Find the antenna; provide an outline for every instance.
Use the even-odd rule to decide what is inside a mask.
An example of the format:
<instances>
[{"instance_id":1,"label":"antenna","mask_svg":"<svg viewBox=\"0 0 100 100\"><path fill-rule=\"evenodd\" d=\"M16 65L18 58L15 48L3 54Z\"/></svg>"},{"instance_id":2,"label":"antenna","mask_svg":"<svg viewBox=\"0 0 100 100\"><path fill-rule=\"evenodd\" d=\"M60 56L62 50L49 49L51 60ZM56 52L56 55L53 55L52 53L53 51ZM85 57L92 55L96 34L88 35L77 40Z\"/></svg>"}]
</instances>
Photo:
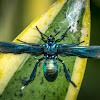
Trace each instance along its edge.
<instances>
[{"instance_id":1,"label":"antenna","mask_svg":"<svg viewBox=\"0 0 100 100\"><path fill-rule=\"evenodd\" d=\"M42 33L37 26L36 27L40 34L45 36L48 37L48 36Z\"/></svg>"},{"instance_id":2,"label":"antenna","mask_svg":"<svg viewBox=\"0 0 100 100\"><path fill-rule=\"evenodd\" d=\"M60 31L56 33L53 37L54 37L59 34L62 29ZM71 26L65 31L65 35L67 32L71 27Z\"/></svg>"},{"instance_id":3,"label":"antenna","mask_svg":"<svg viewBox=\"0 0 100 100\"><path fill-rule=\"evenodd\" d=\"M60 31L56 33L53 37L54 37L60 33Z\"/></svg>"},{"instance_id":4,"label":"antenna","mask_svg":"<svg viewBox=\"0 0 100 100\"><path fill-rule=\"evenodd\" d=\"M65 36L68 31L71 27L71 25L62 35L59 39L55 40L55 42L61 41ZM57 32L56 36L58 34Z\"/></svg>"}]
</instances>

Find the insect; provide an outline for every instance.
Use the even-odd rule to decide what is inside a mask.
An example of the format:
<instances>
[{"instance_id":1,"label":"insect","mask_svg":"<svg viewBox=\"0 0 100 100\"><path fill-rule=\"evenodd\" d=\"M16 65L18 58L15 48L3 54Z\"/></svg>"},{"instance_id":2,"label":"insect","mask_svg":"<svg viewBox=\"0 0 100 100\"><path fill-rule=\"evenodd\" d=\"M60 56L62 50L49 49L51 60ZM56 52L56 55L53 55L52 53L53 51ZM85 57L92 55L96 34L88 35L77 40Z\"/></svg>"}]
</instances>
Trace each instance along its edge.
<instances>
[{"instance_id":1,"label":"insect","mask_svg":"<svg viewBox=\"0 0 100 100\"><path fill-rule=\"evenodd\" d=\"M37 66L41 60L45 59L43 68L44 72L44 75L47 80L52 82L53 81L55 80L58 74L58 69L57 60L61 62L64 69L66 79L77 89L78 88L74 82L72 81L64 63L64 61L57 57L59 55L57 54L62 54L66 56L77 56L83 58L93 58L100 59L100 46L77 46L80 44L86 41L79 42L81 43L69 44L57 44L57 42L59 42L64 39L64 38L68 31L71 27L71 26L65 31L59 39L55 40L55 37L58 33L59 35L59 32L54 35L55 36L50 35L49 37L45 35L41 32L37 26L36 27L37 31L41 34L42 39L45 43L44 44L34 43L27 43L22 41L18 39L17 40L23 43L17 43L2 41L0 43L0 52L3 53L11 53L18 54L25 53L29 53L33 55L44 54L44 57L43 57L39 59L38 59L32 72L30 76L30 79L23 85L21 89L24 89L30 82L34 80L36 74ZM47 38L46 40L44 36L48 37Z\"/></svg>"}]
</instances>

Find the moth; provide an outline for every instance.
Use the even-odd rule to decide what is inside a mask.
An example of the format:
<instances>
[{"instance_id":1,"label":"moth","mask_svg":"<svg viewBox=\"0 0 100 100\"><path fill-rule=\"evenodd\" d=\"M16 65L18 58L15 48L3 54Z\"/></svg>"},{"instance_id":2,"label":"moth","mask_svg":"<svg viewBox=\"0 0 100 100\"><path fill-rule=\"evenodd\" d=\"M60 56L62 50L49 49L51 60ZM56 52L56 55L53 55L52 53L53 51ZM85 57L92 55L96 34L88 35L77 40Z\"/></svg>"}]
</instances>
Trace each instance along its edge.
<instances>
[{"instance_id":1,"label":"moth","mask_svg":"<svg viewBox=\"0 0 100 100\"><path fill-rule=\"evenodd\" d=\"M30 82L34 80L36 73L37 67L40 61L44 59L45 59L43 68L44 72L44 75L47 80L52 82L53 81L55 80L58 74L58 69L57 60L61 62L64 69L66 79L70 82L71 82L73 86L77 89L78 87L76 85L71 79L67 69L66 68L66 64L65 66L64 61L59 58L58 57L59 54L67 56L77 56L83 58L91 58L100 59L100 46L77 46L80 44L86 41L79 42L81 43L69 44L57 44L57 42L59 42L64 39L64 38L68 31L71 27L71 26L64 32L60 38L55 40L55 37L58 33L59 35L59 32L54 35L55 36L50 35L49 37L45 35L41 32L37 26L36 27L37 31L39 32L41 36L43 41L44 41L44 44L34 43L27 43L18 39L16 39L22 43L7 42L5 41L0 41L0 52L3 53L11 53L18 54L25 53L29 53L33 55L44 54L44 56L42 58L38 59L32 72L30 76L30 79L23 85L21 89L24 89ZM44 36L48 37L47 38L46 40Z\"/></svg>"}]
</instances>

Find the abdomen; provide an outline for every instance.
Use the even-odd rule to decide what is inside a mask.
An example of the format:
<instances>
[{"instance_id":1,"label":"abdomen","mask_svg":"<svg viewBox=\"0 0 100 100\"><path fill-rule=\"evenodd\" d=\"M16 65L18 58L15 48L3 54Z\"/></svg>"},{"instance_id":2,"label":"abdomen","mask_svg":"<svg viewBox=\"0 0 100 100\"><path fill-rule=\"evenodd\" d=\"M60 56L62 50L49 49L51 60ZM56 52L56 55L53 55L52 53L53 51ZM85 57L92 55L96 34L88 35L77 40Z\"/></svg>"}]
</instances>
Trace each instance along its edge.
<instances>
[{"instance_id":1,"label":"abdomen","mask_svg":"<svg viewBox=\"0 0 100 100\"><path fill-rule=\"evenodd\" d=\"M55 80L58 74L58 68L56 59L45 59L44 65L43 70L44 68L44 73L45 77L48 81L52 81L51 82Z\"/></svg>"}]
</instances>

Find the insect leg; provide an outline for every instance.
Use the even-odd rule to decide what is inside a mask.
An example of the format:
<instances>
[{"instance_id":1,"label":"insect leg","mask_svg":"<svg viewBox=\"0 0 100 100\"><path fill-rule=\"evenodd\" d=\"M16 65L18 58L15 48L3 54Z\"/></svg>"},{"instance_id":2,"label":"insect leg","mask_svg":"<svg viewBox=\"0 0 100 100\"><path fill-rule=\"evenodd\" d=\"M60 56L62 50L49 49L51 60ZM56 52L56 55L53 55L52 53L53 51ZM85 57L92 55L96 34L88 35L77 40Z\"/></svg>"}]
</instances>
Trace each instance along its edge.
<instances>
[{"instance_id":1,"label":"insect leg","mask_svg":"<svg viewBox=\"0 0 100 100\"><path fill-rule=\"evenodd\" d=\"M17 41L19 41L23 43L28 43L21 40L17 39Z\"/></svg>"},{"instance_id":2,"label":"insect leg","mask_svg":"<svg viewBox=\"0 0 100 100\"><path fill-rule=\"evenodd\" d=\"M72 44L73 46L78 45L85 42L86 41L82 41L82 42Z\"/></svg>"},{"instance_id":3,"label":"insect leg","mask_svg":"<svg viewBox=\"0 0 100 100\"><path fill-rule=\"evenodd\" d=\"M37 26L36 27L38 31L41 35L43 41L46 42L48 41L44 38L43 34L44 35L39 29ZM47 37L46 34L45 36Z\"/></svg>"},{"instance_id":4,"label":"insect leg","mask_svg":"<svg viewBox=\"0 0 100 100\"><path fill-rule=\"evenodd\" d=\"M62 59L57 58L57 60L58 60L62 63L64 68L65 76L70 83L71 81L72 86L73 85L77 90L78 88L75 84L71 79L69 74L65 66L64 61L60 60Z\"/></svg>"},{"instance_id":5,"label":"insect leg","mask_svg":"<svg viewBox=\"0 0 100 100\"><path fill-rule=\"evenodd\" d=\"M38 63L45 58L43 57L39 59L38 59L32 72L30 76L30 79L27 81L26 82L22 87L21 89L24 89L30 82L34 80L37 68Z\"/></svg>"},{"instance_id":6,"label":"insect leg","mask_svg":"<svg viewBox=\"0 0 100 100\"><path fill-rule=\"evenodd\" d=\"M71 25L63 34L59 39L55 40L55 42L61 41L65 36L68 31L71 27Z\"/></svg>"}]
</instances>

